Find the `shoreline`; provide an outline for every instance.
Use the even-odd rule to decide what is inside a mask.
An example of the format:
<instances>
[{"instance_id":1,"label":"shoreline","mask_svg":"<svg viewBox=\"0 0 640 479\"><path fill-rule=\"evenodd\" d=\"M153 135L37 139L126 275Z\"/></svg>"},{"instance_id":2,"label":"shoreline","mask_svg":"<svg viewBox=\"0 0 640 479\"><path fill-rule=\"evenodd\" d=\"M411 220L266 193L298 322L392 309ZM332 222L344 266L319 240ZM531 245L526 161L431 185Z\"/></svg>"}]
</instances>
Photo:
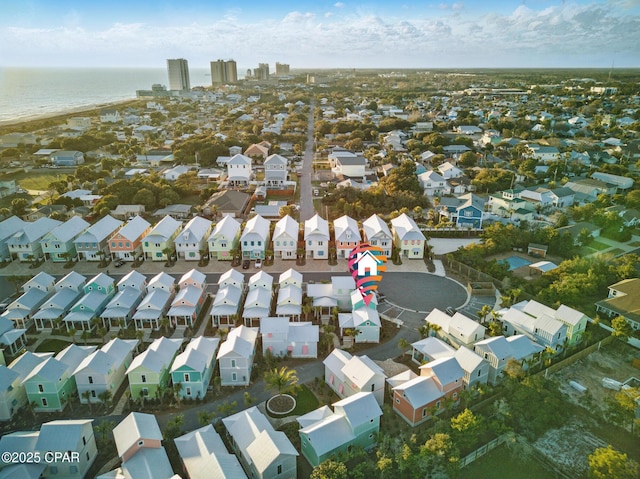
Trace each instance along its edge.
<instances>
[{"instance_id":1,"label":"shoreline","mask_svg":"<svg viewBox=\"0 0 640 479\"><path fill-rule=\"evenodd\" d=\"M139 101L144 101L144 99L134 97L134 98L123 100L75 107L60 111L42 114L35 114L20 118L8 120L0 120L0 134L9 133L1 131L13 126L23 126L28 123L66 118L70 116L75 116L84 113L88 113L107 108L121 106Z\"/></svg>"}]
</instances>

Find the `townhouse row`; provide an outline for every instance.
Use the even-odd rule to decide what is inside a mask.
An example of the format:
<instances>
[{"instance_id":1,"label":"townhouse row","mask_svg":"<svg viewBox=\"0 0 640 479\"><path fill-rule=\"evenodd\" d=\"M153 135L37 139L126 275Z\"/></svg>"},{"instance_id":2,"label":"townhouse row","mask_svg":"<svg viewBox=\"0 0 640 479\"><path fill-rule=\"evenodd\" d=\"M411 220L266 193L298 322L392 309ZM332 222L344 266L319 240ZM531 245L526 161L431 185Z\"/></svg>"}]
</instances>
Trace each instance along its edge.
<instances>
[{"instance_id":1,"label":"townhouse row","mask_svg":"<svg viewBox=\"0 0 640 479\"><path fill-rule=\"evenodd\" d=\"M422 258L426 239L413 220L405 214L391 220L391 229L376 214L363 222L362 235L356 221L346 215L333 221L335 236L331 236L328 222L317 215L305 222L303 234L298 222L286 215L276 223L272 235L270 221L258 215L248 220L244 227L234 217L226 216L218 223L196 216L185 224L168 215L153 226L142 217L135 216L125 223L108 215L91 225L78 216L63 222L45 217L30 223L14 216L0 222L0 259L5 262L14 261L50 260L56 262L75 260L100 261L108 258L130 262L136 260L166 261L172 257L190 261L198 261L204 257L221 260L231 260L239 244L243 259L264 259L266 250L272 245L275 256L284 259L296 259L300 247L299 239L303 238L307 258L328 259L330 243L334 241L338 258L347 258L352 249L363 239L380 248L390 257L393 244L406 258Z\"/></svg>"}]
</instances>

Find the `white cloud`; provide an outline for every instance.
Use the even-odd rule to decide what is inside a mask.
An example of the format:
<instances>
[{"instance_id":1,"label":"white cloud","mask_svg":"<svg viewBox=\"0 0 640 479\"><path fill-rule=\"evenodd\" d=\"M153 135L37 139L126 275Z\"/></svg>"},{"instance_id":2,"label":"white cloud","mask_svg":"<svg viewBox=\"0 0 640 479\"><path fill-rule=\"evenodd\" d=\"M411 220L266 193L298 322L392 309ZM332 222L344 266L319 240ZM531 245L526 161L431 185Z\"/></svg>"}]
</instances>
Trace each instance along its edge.
<instances>
[{"instance_id":1,"label":"white cloud","mask_svg":"<svg viewBox=\"0 0 640 479\"><path fill-rule=\"evenodd\" d=\"M338 2L334 4L334 7L339 8L343 8L345 5L346 4L342 2Z\"/></svg>"},{"instance_id":2,"label":"white cloud","mask_svg":"<svg viewBox=\"0 0 640 479\"><path fill-rule=\"evenodd\" d=\"M134 23L117 23L101 30L88 29L78 25L62 25L46 28L0 27L0 42L3 46L3 64L22 65L28 59L35 66L48 60L54 65L78 58L96 65L150 66L163 64L165 58L177 55L188 58L192 66L204 66L217 58L234 58L242 69L264 61L285 61L294 67L333 66L375 67L518 66L601 66L603 59L616 57L616 64L634 66L640 65L640 16L599 3L584 5L568 3L538 10L522 5L507 13L493 13L471 17L463 10L452 15L450 6L446 12L398 17L365 13L335 16L329 13L291 12L280 19L265 17L250 23L235 15L229 14L207 23L199 20L189 24L158 27L152 24Z\"/></svg>"}]
</instances>

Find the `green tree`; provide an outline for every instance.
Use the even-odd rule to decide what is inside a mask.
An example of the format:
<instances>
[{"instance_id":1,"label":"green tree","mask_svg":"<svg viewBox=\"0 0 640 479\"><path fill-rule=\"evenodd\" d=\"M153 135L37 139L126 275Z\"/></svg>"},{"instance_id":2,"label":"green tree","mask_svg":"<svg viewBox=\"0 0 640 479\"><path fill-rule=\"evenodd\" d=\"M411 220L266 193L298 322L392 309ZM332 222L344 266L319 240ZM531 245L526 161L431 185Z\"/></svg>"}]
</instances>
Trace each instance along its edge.
<instances>
[{"instance_id":1,"label":"green tree","mask_svg":"<svg viewBox=\"0 0 640 479\"><path fill-rule=\"evenodd\" d=\"M109 390L108 389L98 394L98 398L102 403L105 409L107 412L110 406L113 397L113 393Z\"/></svg>"},{"instance_id":2,"label":"green tree","mask_svg":"<svg viewBox=\"0 0 640 479\"><path fill-rule=\"evenodd\" d=\"M269 371L265 372L264 378L267 388L278 392L278 396L287 393L294 393L299 387L296 371L285 366L283 367L279 369L275 368Z\"/></svg>"},{"instance_id":3,"label":"green tree","mask_svg":"<svg viewBox=\"0 0 640 479\"><path fill-rule=\"evenodd\" d=\"M203 410L204 411L199 411L197 415L198 417L198 421L201 426L205 426L211 423L216 416L217 416L215 412Z\"/></svg>"},{"instance_id":4,"label":"green tree","mask_svg":"<svg viewBox=\"0 0 640 479\"><path fill-rule=\"evenodd\" d=\"M90 415L92 415L92 410L91 395L91 391L89 390L87 390L81 393L81 397L86 401L90 411Z\"/></svg>"},{"instance_id":5,"label":"green tree","mask_svg":"<svg viewBox=\"0 0 640 479\"><path fill-rule=\"evenodd\" d=\"M109 433L112 431L115 426L115 422L107 420L101 420L99 424L95 426L95 432L98 433L98 436L101 442L104 444L108 442Z\"/></svg>"},{"instance_id":6,"label":"green tree","mask_svg":"<svg viewBox=\"0 0 640 479\"><path fill-rule=\"evenodd\" d=\"M323 462L314 468L310 476L310 479L347 479L348 475L348 471L346 465L340 462L338 462L330 459Z\"/></svg>"},{"instance_id":7,"label":"green tree","mask_svg":"<svg viewBox=\"0 0 640 479\"><path fill-rule=\"evenodd\" d=\"M12 214L19 217L23 216L26 212L27 207L29 207L29 201L24 198L14 198L11 203L11 210Z\"/></svg>"},{"instance_id":8,"label":"green tree","mask_svg":"<svg viewBox=\"0 0 640 479\"><path fill-rule=\"evenodd\" d=\"M411 343L407 340L405 338L401 338L398 342L398 347L402 352L403 357L405 356L407 351L411 348Z\"/></svg>"},{"instance_id":9,"label":"green tree","mask_svg":"<svg viewBox=\"0 0 640 479\"><path fill-rule=\"evenodd\" d=\"M181 428L184 423L184 414L178 414L172 419L168 422L163 435L166 440L171 440L177 437L182 433Z\"/></svg>"},{"instance_id":10,"label":"green tree","mask_svg":"<svg viewBox=\"0 0 640 479\"><path fill-rule=\"evenodd\" d=\"M590 477L596 479L633 479L637 478L639 473L638 464L628 458L626 454L614 450L610 444L605 448L597 448L593 453L588 456L589 472Z\"/></svg>"},{"instance_id":11,"label":"green tree","mask_svg":"<svg viewBox=\"0 0 640 479\"><path fill-rule=\"evenodd\" d=\"M622 341L626 341L633 333L633 329L623 316L618 316L612 320L611 325L613 329L612 335L622 340Z\"/></svg>"}]
</instances>

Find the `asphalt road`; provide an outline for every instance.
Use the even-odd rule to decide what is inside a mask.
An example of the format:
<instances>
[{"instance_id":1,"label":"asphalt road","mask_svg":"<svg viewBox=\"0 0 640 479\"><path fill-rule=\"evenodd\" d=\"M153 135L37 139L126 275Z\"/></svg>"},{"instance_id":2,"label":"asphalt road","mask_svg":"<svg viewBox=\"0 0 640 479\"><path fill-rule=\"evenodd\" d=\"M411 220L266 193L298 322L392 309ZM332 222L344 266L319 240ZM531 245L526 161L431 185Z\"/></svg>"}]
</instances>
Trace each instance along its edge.
<instances>
[{"instance_id":1,"label":"asphalt road","mask_svg":"<svg viewBox=\"0 0 640 479\"><path fill-rule=\"evenodd\" d=\"M315 212L313 202L311 180L314 152L314 120L315 102L311 100L308 121L307 141L304 154L299 187L300 187L300 221L302 222L314 216Z\"/></svg>"}]
</instances>

